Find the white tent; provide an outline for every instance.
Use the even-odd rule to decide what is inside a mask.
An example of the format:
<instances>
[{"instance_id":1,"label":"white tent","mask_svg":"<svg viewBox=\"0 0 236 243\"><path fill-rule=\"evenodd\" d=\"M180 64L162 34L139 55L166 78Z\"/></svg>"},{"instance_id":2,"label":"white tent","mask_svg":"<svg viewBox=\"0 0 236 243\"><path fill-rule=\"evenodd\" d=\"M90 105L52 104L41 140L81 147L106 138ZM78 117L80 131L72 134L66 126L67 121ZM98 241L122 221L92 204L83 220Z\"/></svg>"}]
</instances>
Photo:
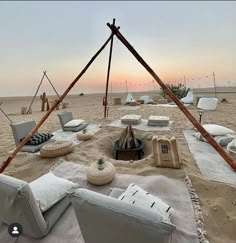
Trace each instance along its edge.
<instances>
[{"instance_id":1,"label":"white tent","mask_svg":"<svg viewBox=\"0 0 236 243\"><path fill-rule=\"evenodd\" d=\"M140 100L144 100L144 104L147 104L154 101L150 98L150 96L145 95L147 96L142 96L138 99Z\"/></svg>"},{"instance_id":2,"label":"white tent","mask_svg":"<svg viewBox=\"0 0 236 243\"><path fill-rule=\"evenodd\" d=\"M133 97L131 93L128 93L125 103L125 104L129 104L131 102L136 102L136 101Z\"/></svg>"}]
</instances>

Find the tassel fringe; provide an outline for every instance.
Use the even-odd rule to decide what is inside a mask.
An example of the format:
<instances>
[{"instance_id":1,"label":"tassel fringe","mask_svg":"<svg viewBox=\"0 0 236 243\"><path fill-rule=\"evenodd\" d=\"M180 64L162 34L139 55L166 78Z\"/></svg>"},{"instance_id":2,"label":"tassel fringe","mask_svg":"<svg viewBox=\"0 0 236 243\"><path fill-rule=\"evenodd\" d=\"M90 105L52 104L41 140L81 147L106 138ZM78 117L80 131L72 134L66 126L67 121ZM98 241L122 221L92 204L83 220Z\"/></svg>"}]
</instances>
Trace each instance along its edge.
<instances>
[{"instance_id":1,"label":"tassel fringe","mask_svg":"<svg viewBox=\"0 0 236 243\"><path fill-rule=\"evenodd\" d=\"M200 204L199 199L194 188L193 189L192 183L189 177L186 174L185 181L186 185L188 189L192 203L194 211L194 214L197 226L197 231L200 243L209 243L209 242L206 238L207 233L204 228L204 220Z\"/></svg>"}]
</instances>

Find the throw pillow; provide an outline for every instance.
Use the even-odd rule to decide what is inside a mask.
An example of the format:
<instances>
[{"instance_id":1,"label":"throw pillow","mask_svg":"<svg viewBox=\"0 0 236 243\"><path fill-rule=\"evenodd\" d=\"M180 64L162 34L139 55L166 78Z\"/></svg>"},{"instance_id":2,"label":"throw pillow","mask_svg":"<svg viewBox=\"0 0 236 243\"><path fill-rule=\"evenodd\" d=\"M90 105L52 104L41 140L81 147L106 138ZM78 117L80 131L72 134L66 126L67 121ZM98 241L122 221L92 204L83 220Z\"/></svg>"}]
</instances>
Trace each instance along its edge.
<instances>
[{"instance_id":1,"label":"throw pillow","mask_svg":"<svg viewBox=\"0 0 236 243\"><path fill-rule=\"evenodd\" d=\"M67 192L71 190L79 187L79 185L69 181L65 179L60 178L51 173L49 173L42 176L30 183L29 184L30 187L33 193L37 203L42 212L46 211L59 201L65 197Z\"/></svg>"},{"instance_id":2,"label":"throw pillow","mask_svg":"<svg viewBox=\"0 0 236 243\"><path fill-rule=\"evenodd\" d=\"M43 143L49 140L53 135L54 134L44 133L38 133L34 134L27 142L26 145L38 145ZM23 138L19 140L21 141L19 142L21 142L25 139Z\"/></svg>"},{"instance_id":3,"label":"throw pillow","mask_svg":"<svg viewBox=\"0 0 236 243\"><path fill-rule=\"evenodd\" d=\"M155 213L162 216L164 220L169 221L174 211L172 207L168 205L162 200L159 197L151 195L151 194L140 187L132 183L128 187L125 191L125 192L121 194L118 198L118 200L121 200L127 203L139 206L146 209L151 210Z\"/></svg>"},{"instance_id":4,"label":"throw pillow","mask_svg":"<svg viewBox=\"0 0 236 243\"><path fill-rule=\"evenodd\" d=\"M215 136L214 138L218 144L222 146L223 147L227 146L230 142L236 138L236 136L229 134L228 135L222 136Z\"/></svg>"},{"instance_id":5,"label":"throw pillow","mask_svg":"<svg viewBox=\"0 0 236 243\"><path fill-rule=\"evenodd\" d=\"M227 150L231 156L235 159L236 159L236 139L232 140L227 146Z\"/></svg>"},{"instance_id":6,"label":"throw pillow","mask_svg":"<svg viewBox=\"0 0 236 243\"><path fill-rule=\"evenodd\" d=\"M194 133L193 135L196 139L200 141L207 142L207 141L202 135L200 132L196 132L198 133Z\"/></svg>"},{"instance_id":7,"label":"throw pillow","mask_svg":"<svg viewBox=\"0 0 236 243\"><path fill-rule=\"evenodd\" d=\"M84 120L80 119L75 119L73 120L72 120L68 122L63 126L66 127L75 127L80 125L84 122L86 122Z\"/></svg>"},{"instance_id":8,"label":"throw pillow","mask_svg":"<svg viewBox=\"0 0 236 243\"><path fill-rule=\"evenodd\" d=\"M223 126L218 125L214 124L207 124L203 125L204 129L210 134L213 136L217 136L224 135L228 134L235 133L234 131L230 129Z\"/></svg>"}]
</instances>

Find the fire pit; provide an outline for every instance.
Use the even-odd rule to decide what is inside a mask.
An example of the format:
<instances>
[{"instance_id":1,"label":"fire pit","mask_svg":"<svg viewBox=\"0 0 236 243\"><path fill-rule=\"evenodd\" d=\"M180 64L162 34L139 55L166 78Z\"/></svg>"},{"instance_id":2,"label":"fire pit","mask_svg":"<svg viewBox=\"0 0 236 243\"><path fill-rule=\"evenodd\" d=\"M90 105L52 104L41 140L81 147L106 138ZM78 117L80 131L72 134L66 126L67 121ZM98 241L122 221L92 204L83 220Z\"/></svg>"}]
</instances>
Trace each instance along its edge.
<instances>
[{"instance_id":1,"label":"fire pit","mask_svg":"<svg viewBox=\"0 0 236 243\"><path fill-rule=\"evenodd\" d=\"M117 140L113 143L114 155L115 159L118 160L119 154L120 153L128 153L132 154L133 152L134 156L132 157L135 157L135 153L137 154L138 158L138 160L142 159L142 158L144 154L143 147L144 149L144 142L141 140L137 139L139 145L137 145L139 146L135 148L125 149L119 148L119 139Z\"/></svg>"},{"instance_id":2,"label":"fire pit","mask_svg":"<svg viewBox=\"0 0 236 243\"><path fill-rule=\"evenodd\" d=\"M130 123L122 133L120 139L119 139L112 143L114 152L113 153L116 160L118 160L119 155L123 154L122 155L123 159L125 160L129 159L132 160L136 160L136 157L138 157L138 160L142 159L142 158L144 154L143 147L144 149L144 143L142 140L138 139L136 139L133 131L132 128L131 124Z\"/></svg>"}]
</instances>

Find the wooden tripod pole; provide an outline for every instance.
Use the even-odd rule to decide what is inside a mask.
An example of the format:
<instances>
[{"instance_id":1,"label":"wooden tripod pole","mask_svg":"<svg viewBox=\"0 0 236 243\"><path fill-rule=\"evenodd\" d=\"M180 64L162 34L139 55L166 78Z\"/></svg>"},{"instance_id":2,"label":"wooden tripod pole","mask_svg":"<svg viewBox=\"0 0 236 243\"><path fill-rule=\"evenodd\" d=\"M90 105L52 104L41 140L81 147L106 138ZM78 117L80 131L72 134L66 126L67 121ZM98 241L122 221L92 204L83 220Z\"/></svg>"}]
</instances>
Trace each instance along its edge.
<instances>
[{"instance_id":1,"label":"wooden tripod pole","mask_svg":"<svg viewBox=\"0 0 236 243\"><path fill-rule=\"evenodd\" d=\"M135 57L144 67L152 76L162 88L170 97L190 121L197 129L202 135L214 148L223 158L232 168L235 172L236 170L236 163L232 157L219 145L204 128L198 122L192 115L188 110L171 91L161 80L157 75L151 68L142 58L137 52L125 38L119 31L117 27L108 23L108 27L112 30L112 33L116 35L119 40L124 44Z\"/></svg>"},{"instance_id":2,"label":"wooden tripod pole","mask_svg":"<svg viewBox=\"0 0 236 243\"><path fill-rule=\"evenodd\" d=\"M31 136L35 134L35 133L40 127L44 122L57 106L65 97L77 82L87 70L89 67L110 41L114 34L112 33L108 39L91 59L88 63L80 73L69 86L67 89L57 101L47 112L35 127L15 149L13 152L3 164L0 169L0 173L2 173L9 164L14 158L20 150L27 142L31 137Z\"/></svg>"},{"instance_id":3,"label":"wooden tripod pole","mask_svg":"<svg viewBox=\"0 0 236 243\"><path fill-rule=\"evenodd\" d=\"M0 106L1 113L2 112L10 122L11 124L12 122L12 121L4 111ZM1 100L0 105L1 107L2 102Z\"/></svg>"},{"instance_id":4,"label":"wooden tripod pole","mask_svg":"<svg viewBox=\"0 0 236 243\"><path fill-rule=\"evenodd\" d=\"M111 39L110 46L109 59L108 63L107 78L106 83L105 98L104 103L105 101L104 108L104 118L108 117L107 108L107 98L108 92L109 80L110 72L111 60L112 56L113 42L113 36ZM115 25L115 19L113 19L113 25Z\"/></svg>"},{"instance_id":5,"label":"wooden tripod pole","mask_svg":"<svg viewBox=\"0 0 236 243\"><path fill-rule=\"evenodd\" d=\"M50 80L46 73L46 71L44 71L45 76L51 85L58 97L59 99L60 97L54 86ZM63 102L62 101L62 103L63 103Z\"/></svg>"},{"instance_id":6,"label":"wooden tripod pole","mask_svg":"<svg viewBox=\"0 0 236 243\"><path fill-rule=\"evenodd\" d=\"M46 70L44 73L43 71L43 76L42 77L39 85L38 86L34 96L32 100L30 105L26 114L29 114L30 109L38 92L41 85L45 76Z\"/></svg>"}]
</instances>

